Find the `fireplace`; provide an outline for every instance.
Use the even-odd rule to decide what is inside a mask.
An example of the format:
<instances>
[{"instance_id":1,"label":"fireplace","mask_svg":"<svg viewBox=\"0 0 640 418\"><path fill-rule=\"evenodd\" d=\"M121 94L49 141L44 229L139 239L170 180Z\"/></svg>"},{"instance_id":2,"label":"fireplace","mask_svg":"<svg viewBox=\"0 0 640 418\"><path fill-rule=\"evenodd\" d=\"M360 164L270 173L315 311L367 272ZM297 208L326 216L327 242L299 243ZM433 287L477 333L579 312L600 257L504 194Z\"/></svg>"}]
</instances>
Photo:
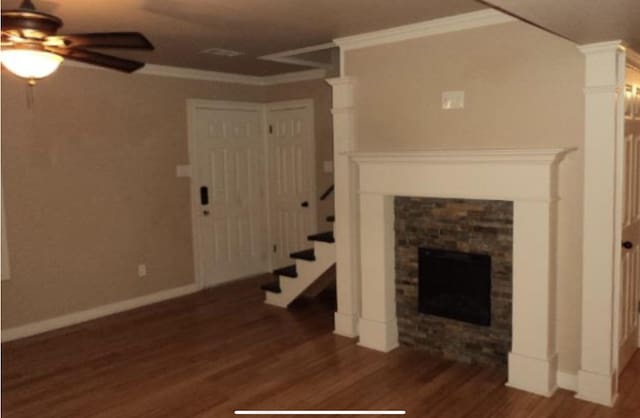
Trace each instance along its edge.
<instances>
[{"instance_id":1,"label":"fireplace","mask_svg":"<svg viewBox=\"0 0 640 418\"><path fill-rule=\"evenodd\" d=\"M418 248L419 267L418 278L418 312L425 314L429 314L484 326L491 326L491 257L485 254L476 254L436 249Z\"/></svg>"},{"instance_id":2,"label":"fireplace","mask_svg":"<svg viewBox=\"0 0 640 418\"><path fill-rule=\"evenodd\" d=\"M493 200L395 196L394 200L394 234L396 311L400 344L421 349L438 356L466 363L505 366L512 340L513 202Z\"/></svg>"},{"instance_id":3,"label":"fireplace","mask_svg":"<svg viewBox=\"0 0 640 418\"><path fill-rule=\"evenodd\" d=\"M448 336L475 337L475 331L482 331L482 336L492 336L494 328L504 320L497 312L500 299L513 308L509 310L508 385L547 396L557 388L557 371L555 291L555 261L558 165L569 149L521 149L437 150L422 152L403 152L349 153L348 143L353 140L352 91L345 88L342 96L334 96L339 105L334 112L336 127L336 218L341 221L335 225L337 267L338 311L335 315L336 334L359 337L359 345L385 352L395 349L400 344L446 342L448 347L432 347L432 351L458 356L452 351L462 346L466 353L484 353L489 344L478 345L470 340L451 345L449 338L434 338L433 333ZM512 222L508 254L512 260L510 293L496 286L497 259L506 255L505 251L491 252L492 272L491 327L486 327L417 313L417 293L418 247L439 248L455 251L485 253L485 244L508 244L496 238L463 237L458 223L443 222L438 230L425 230L426 218L416 226L398 218L396 209L400 197L408 203L409 219L424 211L413 203L413 198L501 201L510 203ZM440 320L432 326L416 329L410 315L419 316L418 321L426 325L434 319ZM459 207L438 208L438 202L433 202L433 211L459 213ZM463 229L472 233L492 231L479 225ZM466 213L476 215L476 209Z\"/></svg>"}]
</instances>

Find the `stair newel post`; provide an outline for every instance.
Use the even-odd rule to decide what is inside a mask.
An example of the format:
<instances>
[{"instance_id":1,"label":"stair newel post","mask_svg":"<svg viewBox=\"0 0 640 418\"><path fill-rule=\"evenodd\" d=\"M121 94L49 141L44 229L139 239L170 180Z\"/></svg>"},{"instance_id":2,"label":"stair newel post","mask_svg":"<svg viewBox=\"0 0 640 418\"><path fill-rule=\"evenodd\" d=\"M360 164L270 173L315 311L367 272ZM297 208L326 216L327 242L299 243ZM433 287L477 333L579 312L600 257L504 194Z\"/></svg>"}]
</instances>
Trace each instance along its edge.
<instances>
[{"instance_id":1,"label":"stair newel post","mask_svg":"<svg viewBox=\"0 0 640 418\"><path fill-rule=\"evenodd\" d=\"M360 293L359 250L359 223L357 205L357 170L349 155L355 148L355 110L354 106L355 80L349 77L340 77L326 80L333 88L333 109L332 107L334 136L335 216L334 231L336 250L337 311L335 315L335 333L343 336L352 337L358 336L358 319L360 315L361 298Z\"/></svg>"}]
</instances>

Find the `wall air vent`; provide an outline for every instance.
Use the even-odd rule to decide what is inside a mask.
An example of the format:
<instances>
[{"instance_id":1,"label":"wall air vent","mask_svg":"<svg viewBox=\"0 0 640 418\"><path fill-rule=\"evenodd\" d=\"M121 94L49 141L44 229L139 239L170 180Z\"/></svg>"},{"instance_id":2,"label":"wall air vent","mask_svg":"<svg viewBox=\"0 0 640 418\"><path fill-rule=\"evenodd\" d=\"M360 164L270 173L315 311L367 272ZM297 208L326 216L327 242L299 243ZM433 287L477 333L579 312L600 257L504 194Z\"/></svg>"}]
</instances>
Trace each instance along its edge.
<instances>
[{"instance_id":1,"label":"wall air vent","mask_svg":"<svg viewBox=\"0 0 640 418\"><path fill-rule=\"evenodd\" d=\"M202 51L199 53L205 54L226 57L235 57L239 56L244 55L244 53L239 51L232 50L220 48L210 48Z\"/></svg>"}]
</instances>

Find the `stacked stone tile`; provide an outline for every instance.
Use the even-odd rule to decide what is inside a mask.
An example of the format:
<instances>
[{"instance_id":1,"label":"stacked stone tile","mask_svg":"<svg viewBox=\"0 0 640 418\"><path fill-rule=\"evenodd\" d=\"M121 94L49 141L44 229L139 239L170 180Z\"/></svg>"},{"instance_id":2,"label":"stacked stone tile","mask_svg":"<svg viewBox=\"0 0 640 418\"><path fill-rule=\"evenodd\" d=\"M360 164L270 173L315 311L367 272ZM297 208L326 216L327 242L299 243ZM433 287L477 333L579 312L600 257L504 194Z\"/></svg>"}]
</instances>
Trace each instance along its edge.
<instances>
[{"instance_id":1,"label":"stacked stone tile","mask_svg":"<svg viewBox=\"0 0 640 418\"><path fill-rule=\"evenodd\" d=\"M513 202L457 199L395 197L396 270L396 296L400 344L420 348L446 358L468 363L506 366L511 343L512 259L513 217ZM490 255L492 264L491 326L485 327L436 316L418 313L418 247L432 248Z\"/></svg>"}]
</instances>

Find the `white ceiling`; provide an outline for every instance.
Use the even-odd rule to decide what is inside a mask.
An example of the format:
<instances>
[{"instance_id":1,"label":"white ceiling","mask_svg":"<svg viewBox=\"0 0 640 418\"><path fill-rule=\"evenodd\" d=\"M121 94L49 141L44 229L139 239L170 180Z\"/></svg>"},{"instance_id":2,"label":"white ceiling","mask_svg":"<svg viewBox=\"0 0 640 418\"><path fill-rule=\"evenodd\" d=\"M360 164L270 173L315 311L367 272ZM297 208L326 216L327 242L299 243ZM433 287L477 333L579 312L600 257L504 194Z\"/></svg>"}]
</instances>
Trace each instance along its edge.
<instances>
[{"instance_id":1,"label":"white ceiling","mask_svg":"<svg viewBox=\"0 0 640 418\"><path fill-rule=\"evenodd\" d=\"M61 17L66 22L60 33L123 31L138 31L143 33L156 45L156 50L151 52L117 51L117 55L139 59L156 64L253 75L268 75L305 69L299 66L255 59L263 55L326 43L335 38L478 10L489 6L475 0L110 0L106 1L74 0L32 0L38 9ZM485 0L489 3L579 43L619 39L626 39L640 47L640 0ZM200 54L200 50L222 48L245 52L242 56L231 58ZM16 8L21 0L1 0L2 9ZM311 54L320 57L322 53Z\"/></svg>"},{"instance_id":2,"label":"white ceiling","mask_svg":"<svg viewBox=\"0 0 640 418\"><path fill-rule=\"evenodd\" d=\"M583 44L606 41L623 40L636 50L640 50L640 0L484 0L489 5L496 6L513 15L533 23L579 44Z\"/></svg>"}]
</instances>

